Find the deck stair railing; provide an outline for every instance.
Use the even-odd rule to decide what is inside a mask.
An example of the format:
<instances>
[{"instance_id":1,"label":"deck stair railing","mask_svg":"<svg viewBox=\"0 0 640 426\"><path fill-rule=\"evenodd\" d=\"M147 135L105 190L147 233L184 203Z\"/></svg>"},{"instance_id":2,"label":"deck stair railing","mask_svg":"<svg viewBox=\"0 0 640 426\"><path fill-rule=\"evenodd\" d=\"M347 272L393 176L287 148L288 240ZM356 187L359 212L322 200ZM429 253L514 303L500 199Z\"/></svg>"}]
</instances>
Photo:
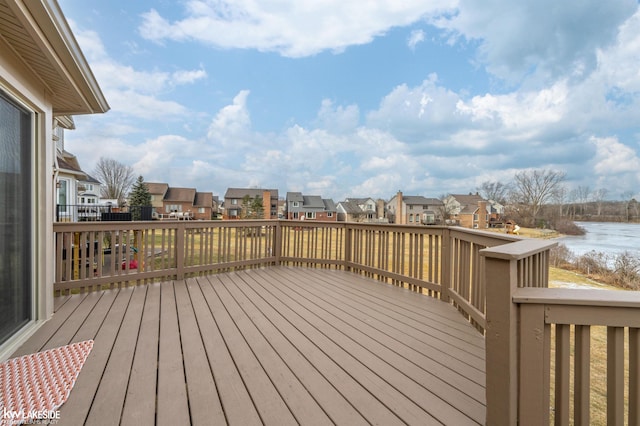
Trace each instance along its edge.
<instances>
[{"instance_id":1,"label":"deck stair railing","mask_svg":"<svg viewBox=\"0 0 640 426\"><path fill-rule=\"evenodd\" d=\"M487 424L548 424L552 420L559 424L589 424L590 372L597 362L588 351L590 327L599 325L607 327L607 416L609 424L639 424L639 344L640 298L627 292L561 290L548 288L549 251L556 243L540 240L525 240L499 233L440 226L413 226L332 222L254 220L250 221L166 221L55 223L55 290L56 295L147 283L160 280L180 280L191 276L273 265L284 265L346 270L443 300L454 305L486 338Z\"/></svg>"}]
</instances>

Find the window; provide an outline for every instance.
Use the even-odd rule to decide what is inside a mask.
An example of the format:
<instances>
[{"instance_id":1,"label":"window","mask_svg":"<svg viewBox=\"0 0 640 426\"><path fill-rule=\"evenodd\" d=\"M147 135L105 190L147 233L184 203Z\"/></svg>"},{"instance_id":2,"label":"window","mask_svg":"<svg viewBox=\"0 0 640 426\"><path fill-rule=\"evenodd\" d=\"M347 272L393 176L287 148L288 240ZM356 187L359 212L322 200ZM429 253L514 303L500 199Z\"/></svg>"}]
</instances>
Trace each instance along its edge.
<instances>
[{"instance_id":1,"label":"window","mask_svg":"<svg viewBox=\"0 0 640 426\"><path fill-rule=\"evenodd\" d=\"M474 214L473 216L473 220L476 221L480 220L479 219L479 218L478 214Z\"/></svg>"},{"instance_id":2,"label":"window","mask_svg":"<svg viewBox=\"0 0 640 426\"><path fill-rule=\"evenodd\" d=\"M58 182L58 202L57 200L58 206L58 213L66 213L67 211L69 192L70 182L66 179L59 179Z\"/></svg>"},{"instance_id":3,"label":"window","mask_svg":"<svg viewBox=\"0 0 640 426\"><path fill-rule=\"evenodd\" d=\"M182 210L182 205L176 204L168 204L166 205L165 206L165 210L167 213L174 212L181 212Z\"/></svg>"},{"instance_id":4,"label":"window","mask_svg":"<svg viewBox=\"0 0 640 426\"><path fill-rule=\"evenodd\" d=\"M412 223L413 221L413 214L409 214L409 223Z\"/></svg>"},{"instance_id":5,"label":"window","mask_svg":"<svg viewBox=\"0 0 640 426\"><path fill-rule=\"evenodd\" d=\"M32 228L32 208L31 195L34 191L32 177L33 140L32 131L34 119L32 113L24 109L0 91L0 163L0 201L0 267L3 292L0 301L0 345L29 322L33 317L32 308L33 292L32 261L33 257Z\"/></svg>"},{"instance_id":6,"label":"window","mask_svg":"<svg viewBox=\"0 0 640 426\"><path fill-rule=\"evenodd\" d=\"M299 207L299 202L297 201L293 201L292 203L292 207Z\"/></svg>"},{"instance_id":7,"label":"window","mask_svg":"<svg viewBox=\"0 0 640 426\"><path fill-rule=\"evenodd\" d=\"M327 212L327 217L333 217L333 212Z\"/></svg>"},{"instance_id":8,"label":"window","mask_svg":"<svg viewBox=\"0 0 640 426\"><path fill-rule=\"evenodd\" d=\"M198 213L203 214L205 213L205 208L203 207L199 207L198 209Z\"/></svg>"},{"instance_id":9,"label":"window","mask_svg":"<svg viewBox=\"0 0 640 426\"><path fill-rule=\"evenodd\" d=\"M238 200L236 199L232 199L231 202L232 205L236 205L238 204Z\"/></svg>"},{"instance_id":10,"label":"window","mask_svg":"<svg viewBox=\"0 0 640 426\"><path fill-rule=\"evenodd\" d=\"M315 219L316 217L316 213L314 212L306 212L305 217L308 219Z\"/></svg>"}]
</instances>

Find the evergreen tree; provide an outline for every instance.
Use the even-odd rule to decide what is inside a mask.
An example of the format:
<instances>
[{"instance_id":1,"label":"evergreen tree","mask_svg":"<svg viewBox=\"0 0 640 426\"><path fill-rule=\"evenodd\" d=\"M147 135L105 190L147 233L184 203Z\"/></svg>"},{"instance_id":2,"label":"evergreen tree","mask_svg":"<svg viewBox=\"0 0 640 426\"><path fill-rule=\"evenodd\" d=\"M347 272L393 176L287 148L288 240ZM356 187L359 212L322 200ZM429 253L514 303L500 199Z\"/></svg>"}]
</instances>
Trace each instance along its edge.
<instances>
[{"instance_id":1,"label":"evergreen tree","mask_svg":"<svg viewBox=\"0 0 640 426\"><path fill-rule=\"evenodd\" d=\"M131 207L131 211L133 220L140 220L142 217L142 207L151 207L151 196L142 176L139 176L133 186L129 198L129 203Z\"/></svg>"}]
</instances>

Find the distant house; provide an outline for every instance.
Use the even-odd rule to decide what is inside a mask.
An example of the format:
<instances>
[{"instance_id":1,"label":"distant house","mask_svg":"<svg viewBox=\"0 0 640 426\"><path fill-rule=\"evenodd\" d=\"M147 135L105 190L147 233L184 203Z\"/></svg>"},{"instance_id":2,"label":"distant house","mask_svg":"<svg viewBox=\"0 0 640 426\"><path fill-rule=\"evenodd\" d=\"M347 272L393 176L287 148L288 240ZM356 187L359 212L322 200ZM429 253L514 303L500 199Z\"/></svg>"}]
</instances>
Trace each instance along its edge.
<instances>
[{"instance_id":1,"label":"distant house","mask_svg":"<svg viewBox=\"0 0 640 426\"><path fill-rule=\"evenodd\" d=\"M173 213L179 213L178 217L187 217L192 218L193 214L194 204L196 196L196 188L179 188L169 187L163 201L164 205L164 213L168 214Z\"/></svg>"},{"instance_id":2,"label":"distant house","mask_svg":"<svg viewBox=\"0 0 640 426\"><path fill-rule=\"evenodd\" d=\"M214 210L213 194L210 192L196 192L195 196L195 200L193 205L194 209L194 219L211 220L213 216Z\"/></svg>"},{"instance_id":3,"label":"distant house","mask_svg":"<svg viewBox=\"0 0 640 426\"><path fill-rule=\"evenodd\" d=\"M214 198L212 192L199 192L194 188L181 188L171 187L165 183L150 183L145 183L151 195L151 200L153 211L153 217L156 218L211 220L215 212L214 207Z\"/></svg>"},{"instance_id":4,"label":"distant house","mask_svg":"<svg viewBox=\"0 0 640 426\"><path fill-rule=\"evenodd\" d=\"M77 207L79 220L98 220L102 211L103 211L104 203L101 197L101 190L102 184L98 180L87 174L85 174L83 178L78 178L77 195Z\"/></svg>"},{"instance_id":5,"label":"distant house","mask_svg":"<svg viewBox=\"0 0 640 426\"><path fill-rule=\"evenodd\" d=\"M382 200L376 201L371 198L348 198L336 204L337 214L337 220L340 221L365 223L378 222L385 222L389 221L385 218L384 203Z\"/></svg>"},{"instance_id":6,"label":"distant house","mask_svg":"<svg viewBox=\"0 0 640 426\"><path fill-rule=\"evenodd\" d=\"M285 201L285 218L292 220L306 220L329 221L337 221L337 211L335 203L332 199L324 199L316 195L304 195L299 192L288 192Z\"/></svg>"},{"instance_id":7,"label":"distant house","mask_svg":"<svg viewBox=\"0 0 640 426\"><path fill-rule=\"evenodd\" d=\"M56 185L56 221L73 221L86 220L90 217L94 218L98 216L98 211L89 211L89 209L98 205L100 200L100 182L90 176L82 170L76 156L65 150L64 141L64 131L75 129L72 117L62 116L54 119L55 126L53 132L53 137L56 147L56 172L57 176Z\"/></svg>"},{"instance_id":8,"label":"distant house","mask_svg":"<svg viewBox=\"0 0 640 426\"><path fill-rule=\"evenodd\" d=\"M243 206L245 200L262 200L262 218L267 219L278 219L278 189L240 188L228 188L224 197L224 202L223 219L228 220L243 219L247 213L243 210L248 206Z\"/></svg>"},{"instance_id":9,"label":"distant house","mask_svg":"<svg viewBox=\"0 0 640 426\"><path fill-rule=\"evenodd\" d=\"M166 183L160 183L144 182L151 196L151 203L153 211L153 216L157 218L159 214L164 214L165 210L164 206L164 202L165 196L170 186Z\"/></svg>"},{"instance_id":10,"label":"distant house","mask_svg":"<svg viewBox=\"0 0 640 426\"><path fill-rule=\"evenodd\" d=\"M428 198L421 196L407 196L400 191L386 204L387 215L390 222L397 224L424 225L432 225L442 222L443 201L435 198Z\"/></svg>"},{"instance_id":11,"label":"distant house","mask_svg":"<svg viewBox=\"0 0 640 426\"><path fill-rule=\"evenodd\" d=\"M85 174L84 178L78 179L78 189L77 204L80 206L92 206L99 205L101 200L101 193L102 183L88 174Z\"/></svg>"},{"instance_id":12,"label":"distant house","mask_svg":"<svg viewBox=\"0 0 640 426\"><path fill-rule=\"evenodd\" d=\"M504 207L499 203L485 199L477 194L450 194L444 200L445 208L449 215L451 220L456 221L459 226L475 229L484 229L502 223L502 216L504 212Z\"/></svg>"},{"instance_id":13,"label":"distant house","mask_svg":"<svg viewBox=\"0 0 640 426\"><path fill-rule=\"evenodd\" d=\"M221 204L218 196L216 195L212 195L212 218L215 219L220 219L221 217L222 210L221 209Z\"/></svg>"}]
</instances>

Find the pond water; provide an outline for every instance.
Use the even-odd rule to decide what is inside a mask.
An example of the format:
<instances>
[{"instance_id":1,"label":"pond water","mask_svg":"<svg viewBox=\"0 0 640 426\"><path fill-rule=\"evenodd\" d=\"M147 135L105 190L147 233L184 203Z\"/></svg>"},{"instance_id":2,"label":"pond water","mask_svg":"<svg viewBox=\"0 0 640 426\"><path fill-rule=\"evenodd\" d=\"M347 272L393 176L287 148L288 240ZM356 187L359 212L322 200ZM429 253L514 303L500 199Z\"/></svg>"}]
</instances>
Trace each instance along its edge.
<instances>
[{"instance_id":1,"label":"pond water","mask_svg":"<svg viewBox=\"0 0 640 426\"><path fill-rule=\"evenodd\" d=\"M626 251L637 257L640 257L640 224L603 222L576 222L576 224L584 228L587 232L584 236L567 236L556 239L563 244L576 255L581 255L591 251L602 252L612 257Z\"/></svg>"}]
</instances>

